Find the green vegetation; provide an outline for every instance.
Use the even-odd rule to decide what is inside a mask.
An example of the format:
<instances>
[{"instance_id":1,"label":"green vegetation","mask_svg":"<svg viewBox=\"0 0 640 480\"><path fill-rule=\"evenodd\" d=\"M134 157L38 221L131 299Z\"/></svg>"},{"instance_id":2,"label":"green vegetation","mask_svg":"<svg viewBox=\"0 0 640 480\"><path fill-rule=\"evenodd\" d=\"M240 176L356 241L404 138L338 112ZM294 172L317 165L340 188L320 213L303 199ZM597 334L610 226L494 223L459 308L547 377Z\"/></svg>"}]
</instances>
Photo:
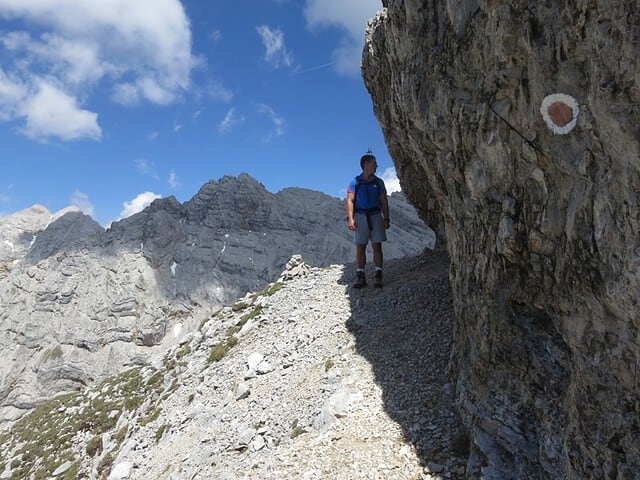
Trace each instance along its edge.
<instances>
[{"instance_id":1,"label":"green vegetation","mask_svg":"<svg viewBox=\"0 0 640 480\"><path fill-rule=\"evenodd\" d=\"M208 359L209 363L218 362L224 358L231 348L237 345L238 341L237 337L230 335L226 340L215 345L212 349L209 355Z\"/></svg>"},{"instance_id":2,"label":"green vegetation","mask_svg":"<svg viewBox=\"0 0 640 480\"><path fill-rule=\"evenodd\" d=\"M79 461L77 461L71 465L69 469L65 472L63 478L62 476L62 480L77 480L79 477L78 473L79 473L81 465Z\"/></svg>"},{"instance_id":3,"label":"green vegetation","mask_svg":"<svg viewBox=\"0 0 640 480\"><path fill-rule=\"evenodd\" d=\"M93 436L89 441L86 446L85 450L88 456L93 457L97 454L101 452L103 447L102 442L101 436Z\"/></svg>"},{"instance_id":4,"label":"green vegetation","mask_svg":"<svg viewBox=\"0 0 640 480\"><path fill-rule=\"evenodd\" d=\"M192 351L190 344L186 343L178 352L177 351L175 356L176 360L180 360L181 359L185 356L191 353Z\"/></svg>"},{"instance_id":5,"label":"green vegetation","mask_svg":"<svg viewBox=\"0 0 640 480\"><path fill-rule=\"evenodd\" d=\"M298 419L296 419L292 422L291 426L292 430L290 434L290 438L293 439L305 432L304 431L304 429L298 425Z\"/></svg>"},{"instance_id":6,"label":"green vegetation","mask_svg":"<svg viewBox=\"0 0 640 480\"><path fill-rule=\"evenodd\" d=\"M240 327L237 323L236 325L230 326L227 330L226 332L228 336L231 336L236 334L237 333L241 330L241 325Z\"/></svg>"},{"instance_id":7,"label":"green vegetation","mask_svg":"<svg viewBox=\"0 0 640 480\"><path fill-rule=\"evenodd\" d=\"M226 333L227 339L220 342L212 348L208 358L208 364L219 361L226 356L230 349L238 343L238 339L235 336L248 321L256 317L262 313L263 309L263 305L255 305L250 311L242 315L237 323L227 328ZM231 305L231 311L235 313L249 309L258 297L265 296L271 296L284 287L283 282L278 282L269 285L260 292L250 295L251 303L240 299ZM220 317L224 310L219 310L210 318ZM208 320L199 325L201 330Z\"/></svg>"},{"instance_id":8,"label":"green vegetation","mask_svg":"<svg viewBox=\"0 0 640 480\"><path fill-rule=\"evenodd\" d=\"M119 402L97 398L92 404L92 410L94 411L94 415L89 425L91 431L95 434L100 434L108 431L115 427L120 413L120 407L124 407L124 401Z\"/></svg>"},{"instance_id":9,"label":"green vegetation","mask_svg":"<svg viewBox=\"0 0 640 480\"><path fill-rule=\"evenodd\" d=\"M335 364L335 362L331 359L327 359L325 362L325 372L329 371Z\"/></svg>"},{"instance_id":10,"label":"green vegetation","mask_svg":"<svg viewBox=\"0 0 640 480\"><path fill-rule=\"evenodd\" d=\"M166 390L165 394L163 395L162 399L165 400L174 392L179 388L180 385L177 380L175 377L171 384Z\"/></svg>"},{"instance_id":11,"label":"green vegetation","mask_svg":"<svg viewBox=\"0 0 640 480\"><path fill-rule=\"evenodd\" d=\"M114 435L113 439L119 444L123 443L124 440L128 431L128 427L129 426L125 425Z\"/></svg>"},{"instance_id":12,"label":"green vegetation","mask_svg":"<svg viewBox=\"0 0 640 480\"><path fill-rule=\"evenodd\" d=\"M161 371L156 371L147 381L147 387L148 387L156 391L158 387L161 386L164 380L164 375Z\"/></svg>"},{"instance_id":13,"label":"green vegetation","mask_svg":"<svg viewBox=\"0 0 640 480\"><path fill-rule=\"evenodd\" d=\"M173 370L177 365L177 361L173 358L165 357L163 364L166 370Z\"/></svg>"},{"instance_id":14,"label":"green vegetation","mask_svg":"<svg viewBox=\"0 0 640 480\"><path fill-rule=\"evenodd\" d=\"M36 480L52 478L52 473L62 465L71 465L65 472L56 477L65 480L77 479L83 475L82 461L88 457L97 463L98 477L107 479L114 461L131 428L137 428L136 423L128 424L124 419L129 417L128 412L136 412L137 425L144 426L156 421L160 417L164 400L180 386L176 378L176 370L186 365L187 357L193 353L193 346L187 342L172 354L165 356L162 371L151 370L147 367L133 368L107 379L84 392L71 393L51 399L20 419L7 431L0 434L0 473L9 466L11 471L10 480L21 480L27 478ZM257 317L263 312L263 306L255 304L258 298L271 296L283 288L284 284L279 282L267 286L264 290L232 304L230 308L219 309L200 325L201 330L210 319L217 319L224 324L239 315L235 324L228 328L222 340L210 350L208 364L222 360L239 341L236 335L248 322ZM56 345L42 352L43 362L52 362L64 357L63 346ZM109 451L105 451L101 436L106 432L111 432L114 445ZM169 424L162 424L155 431L156 442L160 440L169 428ZM305 431L294 423L290 437L294 438ZM81 437L89 440L81 447L76 443ZM328 370L334 365L328 360L324 367ZM189 403L193 402L195 394L191 393L188 398Z\"/></svg>"},{"instance_id":15,"label":"green vegetation","mask_svg":"<svg viewBox=\"0 0 640 480\"><path fill-rule=\"evenodd\" d=\"M158 418L160 414L162 409L158 407L157 407L151 411L145 416L139 419L138 423L143 426L144 426L154 421Z\"/></svg>"},{"instance_id":16,"label":"green vegetation","mask_svg":"<svg viewBox=\"0 0 640 480\"><path fill-rule=\"evenodd\" d=\"M247 309L250 305L247 303L243 301L236 301L233 305L232 303L231 310L234 312L238 312Z\"/></svg>"},{"instance_id":17,"label":"green vegetation","mask_svg":"<svg viewBox=\"0 0 640 480\"><path fill-rule=\"evenodd\" d=\"M71 467L59 478L76 479L81 467L79 456L95 457L101 454L103 448L101 437L103 433L114 429L123 412L139 408L147 401L159 398L164 390L164 375L157 371L145 381L142 368L134 368L107 379L100 384L84 393L72 393L51 399L20 419L6 432L0 434L0 470L11 461L11 480L28 478L37 479L48 479L56 469L66 462L71 462ZM128 431L126 424L113 435L117 446L102 458L98 467L101 477L107 477L114 459ZM82 452L74 451L73 439L85 431L92 435ZM151 406L150 414L143 418L149 423L160 415L160 407ZM12 458L3 458L1 452L11 452Z\"/></svg>"},{"instance_id":18,"label":"green vegetation","mask_svg":"<svg viewBox=\"0 0 640 480\"><path fill-rule=\"evenodd\" d=\"M220 317L224 309L220 308L213 312L209 318L206 318L202 320L198 328L198 331L202 331L202 330L207 323L212 319L218 317Z\"/></svg>"},{"instance_id":19,"label":"green vegetation","mask_svg":"<svg viewBox=\"0 0 640 480\"><path fill-rule=\"evenodd\" d=\"M10 273L11 269L11 262L0 262L0 278L7 276Z\"/></svg>"},{"instance_id":20,"label":"green vegetation","mask_svg":"<svg viewBox=\"0 0 640 480\"><path fill-rule=\"evenodd\" d=\"M48 362L54 360L59 359L63 356L63 352L62 349L60 345L57 345L51 349L44 354L43 356L43 360L44 362Z\"/></svg>"},{"instance_id":21,"label":"green vegetation","mask_svg":"<svg viewBox=\"0 0 640 480\"><path fill-rule=\"evenodd\" d=\"M132 396L134 397L125 398L124 403L123 405L125 410L128 411L134 410L138 408L143 404L144 398L140 396Z\"/></svg>"},{"instance_id":22,"label":"green vegetation","mask_svg":"<svg viewBox=\"0 0 640 480\"><path fill-rule=\"evenodd\" d=\"M284 284L281 282L277 282L267 286L267 287L260 292L253 294L251 298L254 300L259 297L262 296L271 296L281 289L283 288Z\"/></svg>"},{"instance_id":23,"label":"green vegetation","mask_svg":"<svg viewBox=\"0 0 640 480\"><path fill-rule=\"evenodd\" d=\"M252 311L241 316L239 320L236 324L232 326L227 329L227 335L230 336L234 335L239 332L246 323L257 316L263 311L263 307L259 305L254 307Z\"/></svg>"},{"instance_id":24,"label":"green vegetation","mask_svg":"<svg viewBox=\"0 0 640 480\"><path fill-rule=\"evenodd\" d=\"M71 441L76 431L74 422L67 421L65 411L71 406L78 403L79 394L71 394L55 398L40 406L28 415L22 418L7 432L0 435L0 443L8 452L12 447L17 449L13 454L15 458L19 458L19 462L12 461L12 474L11 479L34 478L46 478L56 469L65 462L75 460L70 452L71 446ZM0 457L0 464L4 464L7 460Z\"/></svg>"},{"instance_id":25,"label":"green vegetation","mask_svg":"<svg viewBox=\"0 0 640 480\"><path fill-rule=\"evenodd\" d=\"M110 472L114 462L115 458L113 454L109 452L102 458L97 468L100 478L107 478Z\"/></svg>"},{"instance_id":26,"label":"green vegetation","mask_svg":"<svg viewBox=\"0 0 640 480\"><path fill-rule=\"evenodd\" d=\"M155 436L156 444L161 439L164 434L164 433L168 427L168 425L166 424L164 424L160 426L156 432Z\"/></svg>"},{"instance_id":27,"label":"green vegetation","mask_svg":"<svg viewBox=\"0 0 640 480\"><path fill-rule=\"evenodd\" d=\"M215 362L219 362L226 355L230 348L224 343L219 343L213 347L209 355L208 360L209 363Z\"/></svg>"},{"instance_id":28,"label":"green vegetation","mask_svg":"<svg viewBox=\"0 0 640 480\"><path fill-rule=\"evenodd\" d=\"M255 318L257 316L262 312L263 308L261 305L259 305L254 307L254 309L250 312L240 317L239 325L242 326L248 321L251 319Z\"/></svg>"}]
</instances>

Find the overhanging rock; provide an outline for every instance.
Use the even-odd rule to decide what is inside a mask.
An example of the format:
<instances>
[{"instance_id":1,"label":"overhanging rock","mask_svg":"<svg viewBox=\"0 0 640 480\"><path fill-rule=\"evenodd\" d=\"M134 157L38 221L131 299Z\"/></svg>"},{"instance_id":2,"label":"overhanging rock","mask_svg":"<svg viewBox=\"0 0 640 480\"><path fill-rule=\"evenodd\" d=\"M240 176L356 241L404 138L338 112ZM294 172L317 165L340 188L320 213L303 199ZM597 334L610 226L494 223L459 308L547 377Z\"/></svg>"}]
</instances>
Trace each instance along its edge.
<instances>
[{"instance_id":1,"label":"overhanging rock","mask_svg":"<svg viewBox=\"0 0 640 480\"><path fill-rule=\"evenodd\" d=\"M452 370L457 382L458 401L474 442L467 470L487 478L634 478L640 466L639 442L639 279L640 103L638 52L640 16L636 1L596 2L521 2L391 0L369 25L363 59L363 75L405 193L428 223L446 235L458 320Z\"/></svg>"}]
</instances>

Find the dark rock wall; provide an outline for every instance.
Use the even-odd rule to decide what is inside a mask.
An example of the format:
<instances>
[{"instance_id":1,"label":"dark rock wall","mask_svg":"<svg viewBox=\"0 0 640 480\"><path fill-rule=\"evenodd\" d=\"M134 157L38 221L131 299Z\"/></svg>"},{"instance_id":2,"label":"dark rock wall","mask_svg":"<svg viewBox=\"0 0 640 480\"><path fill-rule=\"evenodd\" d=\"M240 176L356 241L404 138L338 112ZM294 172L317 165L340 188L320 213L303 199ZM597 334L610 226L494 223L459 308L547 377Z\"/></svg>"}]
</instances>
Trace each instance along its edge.
<instances>
[{"instance_id":1,"label":"dark rock wall","mask_svg":"<svg viewBox=\"0 0 640 480\"><path fill-rule=\"evenodd\" d=\"M638 282L640 211L638 207L640 151L640 1L563 1L389 0L368 27L362 72L404 191L424 219L446 238L457 313L456 346L452 356L452 374L457 381L458 401L473 440L469 466L469 477L522 479L529 478L637 478L640 467L639 441L640 387ZM540 110L546 96L557 93L569 95L576 103L562 106L576 127L557 114L550 114L561 134L553 133Z\"/></svg>"}]
</instances>

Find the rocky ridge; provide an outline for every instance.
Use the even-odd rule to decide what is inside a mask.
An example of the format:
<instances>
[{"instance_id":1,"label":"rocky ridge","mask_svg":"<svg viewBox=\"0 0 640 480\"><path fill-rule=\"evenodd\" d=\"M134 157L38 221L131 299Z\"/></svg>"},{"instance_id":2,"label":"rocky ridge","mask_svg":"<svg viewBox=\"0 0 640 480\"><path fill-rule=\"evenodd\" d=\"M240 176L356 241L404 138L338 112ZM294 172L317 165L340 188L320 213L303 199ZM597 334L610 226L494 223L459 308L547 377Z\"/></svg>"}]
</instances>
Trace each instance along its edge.
<instances>
[{"instance_id":1,"label":"rocky ridge","mask_svg":"<svg viewBox=\"0 0 640 480\"><path fill-rule=\"evenodd\" d=\"M172 344L174 328L189 331L197 328L202 310L222 305L277 278L292 254L300 253L310 265L320 266L353 261L352 237L346 226L345 205L339 199L310 190L291 188L273 194L247 174L206 183L192 199L182 204L173 197L157 200L144 210L105 229L73 207L53 215L39 205L0 220L0 424L9 423L55 394L81 389L127 367L145 364L151 354ZM401 194L390 195L393 226L385 253L388 259L417 253L434 244L433 234Z\"/></svg>"},{"instance_id":2,"label":"rocky ridge","mask_svg":"<svg viewBox=\"0 0 640 480\"><path fill-rule=\"evenodd\" d=\"M84 391L51 400L17 422L10 431L0 436L0 478L185 479L305 478L310 479L466 479L464 462L470 444L453 407L453 386L447 381L447 365L452 343L453 310L447 276L448 259L441 250L420 255L386 262L384 289L353 290L349 285L354 273L352 266L310 267L294 256L278 281L204 317L197 331L180 335L176 345L147 365L126 371Z\"/></svg>"}]
</instances>

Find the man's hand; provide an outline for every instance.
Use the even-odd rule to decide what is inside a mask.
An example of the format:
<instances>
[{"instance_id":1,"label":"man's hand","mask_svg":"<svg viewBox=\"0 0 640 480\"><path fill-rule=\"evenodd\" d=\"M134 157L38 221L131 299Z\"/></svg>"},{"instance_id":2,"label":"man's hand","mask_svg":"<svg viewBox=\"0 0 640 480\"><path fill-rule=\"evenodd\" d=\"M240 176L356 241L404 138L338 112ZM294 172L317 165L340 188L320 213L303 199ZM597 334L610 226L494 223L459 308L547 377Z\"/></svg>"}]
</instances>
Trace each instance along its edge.
<instances>
[{"instance_id":1,"label":"man's hand","mask_svg":"<svg viewBox=\"0 0 640 480\"><path fill-rule=\"evenodd\" d=\"M354 231L356 230L357 226L355 219L349 219L348 222L348 226L349 230Z\"/></svg>"}]
</instances>

